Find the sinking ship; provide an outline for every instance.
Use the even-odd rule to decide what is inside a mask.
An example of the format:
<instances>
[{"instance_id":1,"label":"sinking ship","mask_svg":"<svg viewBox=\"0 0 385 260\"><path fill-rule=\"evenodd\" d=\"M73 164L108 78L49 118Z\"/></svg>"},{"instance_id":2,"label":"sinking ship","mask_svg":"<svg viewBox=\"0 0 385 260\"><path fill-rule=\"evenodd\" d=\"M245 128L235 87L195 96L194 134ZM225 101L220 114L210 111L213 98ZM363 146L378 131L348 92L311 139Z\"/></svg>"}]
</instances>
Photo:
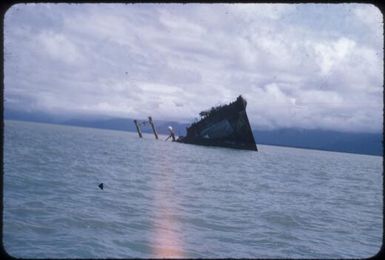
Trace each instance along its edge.
<instances>
[{"instance_id":1,"label":"sinking ship","mask_svg":"<svg viewBox=\"0 0 385 260\"><path fill-rule=\"evenodd\" d=\"M205 111L200 112L200 120L191 124L187 129L187 134L178 138L176 141L183 143L210 146L216 146L258 151L246 112L247 101L240 95L235 101L227 105L217 106Z\"/></svg>"}]
</instances>

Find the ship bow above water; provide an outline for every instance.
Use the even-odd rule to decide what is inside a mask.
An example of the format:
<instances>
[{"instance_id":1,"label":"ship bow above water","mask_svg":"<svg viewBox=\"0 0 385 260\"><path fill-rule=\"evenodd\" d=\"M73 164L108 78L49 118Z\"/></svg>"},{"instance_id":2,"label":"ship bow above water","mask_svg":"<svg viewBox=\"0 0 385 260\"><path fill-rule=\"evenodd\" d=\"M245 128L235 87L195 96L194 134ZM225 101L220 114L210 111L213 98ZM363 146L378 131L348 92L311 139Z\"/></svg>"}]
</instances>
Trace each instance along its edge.
<instances>
[{"instance_id":1,"label":"ship bow above water","mask_svg":"<svg viewBox=\"0 0 385 260\"><path fill-rule=\"evenodd\" d=\"M183 143L212 146L216 146L258 151L246 112L247 101L240 95L235 101L227 105L211 108L211 110L201 112L201 120L192 124L191 126L187 128L187 133L185 137L181 137L176 141Z\"/></svg>"}]
</instances>

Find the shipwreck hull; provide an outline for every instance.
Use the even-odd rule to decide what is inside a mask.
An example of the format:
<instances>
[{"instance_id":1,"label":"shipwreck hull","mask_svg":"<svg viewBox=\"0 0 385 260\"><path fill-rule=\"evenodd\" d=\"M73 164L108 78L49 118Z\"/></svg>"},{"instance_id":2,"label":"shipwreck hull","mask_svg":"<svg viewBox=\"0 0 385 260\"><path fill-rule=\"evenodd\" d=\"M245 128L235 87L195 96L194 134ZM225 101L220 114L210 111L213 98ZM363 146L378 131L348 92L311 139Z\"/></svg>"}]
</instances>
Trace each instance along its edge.
<instances>
[{"instance_id":1,"label":"shipwreck hull","mask_svg":"<svg viewBox=\"0 0 385 260\"><path fill-rule=\"evenodd\" d=\"M187 133L185 137L181 137L176 141L183 143L211 146L216 146L240 149L251 150L257 151L257 147L253 136L248 118L246 112L247 101L240 96L236 100L228 105L210 109L212 110L205 113L205 111L200 114L205 116L199 121L194 123L189 127L187 129Z\"/></svg>"}]
</instances>

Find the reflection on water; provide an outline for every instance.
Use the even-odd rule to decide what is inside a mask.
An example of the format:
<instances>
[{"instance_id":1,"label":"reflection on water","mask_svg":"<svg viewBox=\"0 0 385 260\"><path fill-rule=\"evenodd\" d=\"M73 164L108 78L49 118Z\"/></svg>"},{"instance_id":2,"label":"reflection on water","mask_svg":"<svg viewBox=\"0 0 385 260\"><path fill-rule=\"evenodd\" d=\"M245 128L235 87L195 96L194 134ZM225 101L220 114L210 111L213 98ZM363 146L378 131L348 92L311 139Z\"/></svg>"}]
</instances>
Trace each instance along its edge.
<instances>
[{"instance_id":1,"label":"reflection on water","mask_svg":"<svg viewBox=\"0 0 385 260\"><path fill-rule=\"evenodd\" d=\"M157 206L159 210L155 211L154 224L154 242L152 248L152 253L154 258L184 258L185 256L183 251L181 233L177 231L180 227L174 218L176 205L174 205L175 200L171 200L175 195L174 189L172 183L172 179L175 178L175 173L172 169L170 156L159 154L157 155L163 157L162 163L158 164L155 164L157 174L154 178L154 202Z\"/></svg>"}]
</instances>

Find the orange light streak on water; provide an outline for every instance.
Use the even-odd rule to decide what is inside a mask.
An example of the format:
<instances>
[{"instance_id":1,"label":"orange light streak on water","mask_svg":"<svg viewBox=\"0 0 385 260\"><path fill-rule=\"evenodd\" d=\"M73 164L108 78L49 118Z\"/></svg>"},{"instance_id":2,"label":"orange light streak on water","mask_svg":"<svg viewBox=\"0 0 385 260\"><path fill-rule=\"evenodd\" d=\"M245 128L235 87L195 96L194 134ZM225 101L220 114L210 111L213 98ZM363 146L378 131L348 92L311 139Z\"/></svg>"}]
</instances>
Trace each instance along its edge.
<instances>
[{"instance_id":1,"label":"orange light streak on water","mask_svg":"<svg viewBox=\"0 0 385 260\"><path fill-rule=\"evenodd\" d=\"M155 230L155 246L153 247L153 251L154 257L159 258L185 258L180 237L173 229L175 222L173 218L169 216L161 216L160 223L161 228L158 226Z\"/></svg>"},{"instance_id":2,"label":"orange light streak on water","mask_svg":"<svg viewBox=\"0 0 385 260\"><path fill-rule=\"evenodd\" d=\"M158 165L160 170L157 173L154 192L155 192L154 203L162 209L156 212L155 211L154 236L154 241L152 249L154 258L186 258L184 253L179 226L181 225L175 219L174 195L174 189L172 181L174 173L167 167L170 162L163 155L162 157L166 162L163 161Z\"/></svg>"}]
</instances>

